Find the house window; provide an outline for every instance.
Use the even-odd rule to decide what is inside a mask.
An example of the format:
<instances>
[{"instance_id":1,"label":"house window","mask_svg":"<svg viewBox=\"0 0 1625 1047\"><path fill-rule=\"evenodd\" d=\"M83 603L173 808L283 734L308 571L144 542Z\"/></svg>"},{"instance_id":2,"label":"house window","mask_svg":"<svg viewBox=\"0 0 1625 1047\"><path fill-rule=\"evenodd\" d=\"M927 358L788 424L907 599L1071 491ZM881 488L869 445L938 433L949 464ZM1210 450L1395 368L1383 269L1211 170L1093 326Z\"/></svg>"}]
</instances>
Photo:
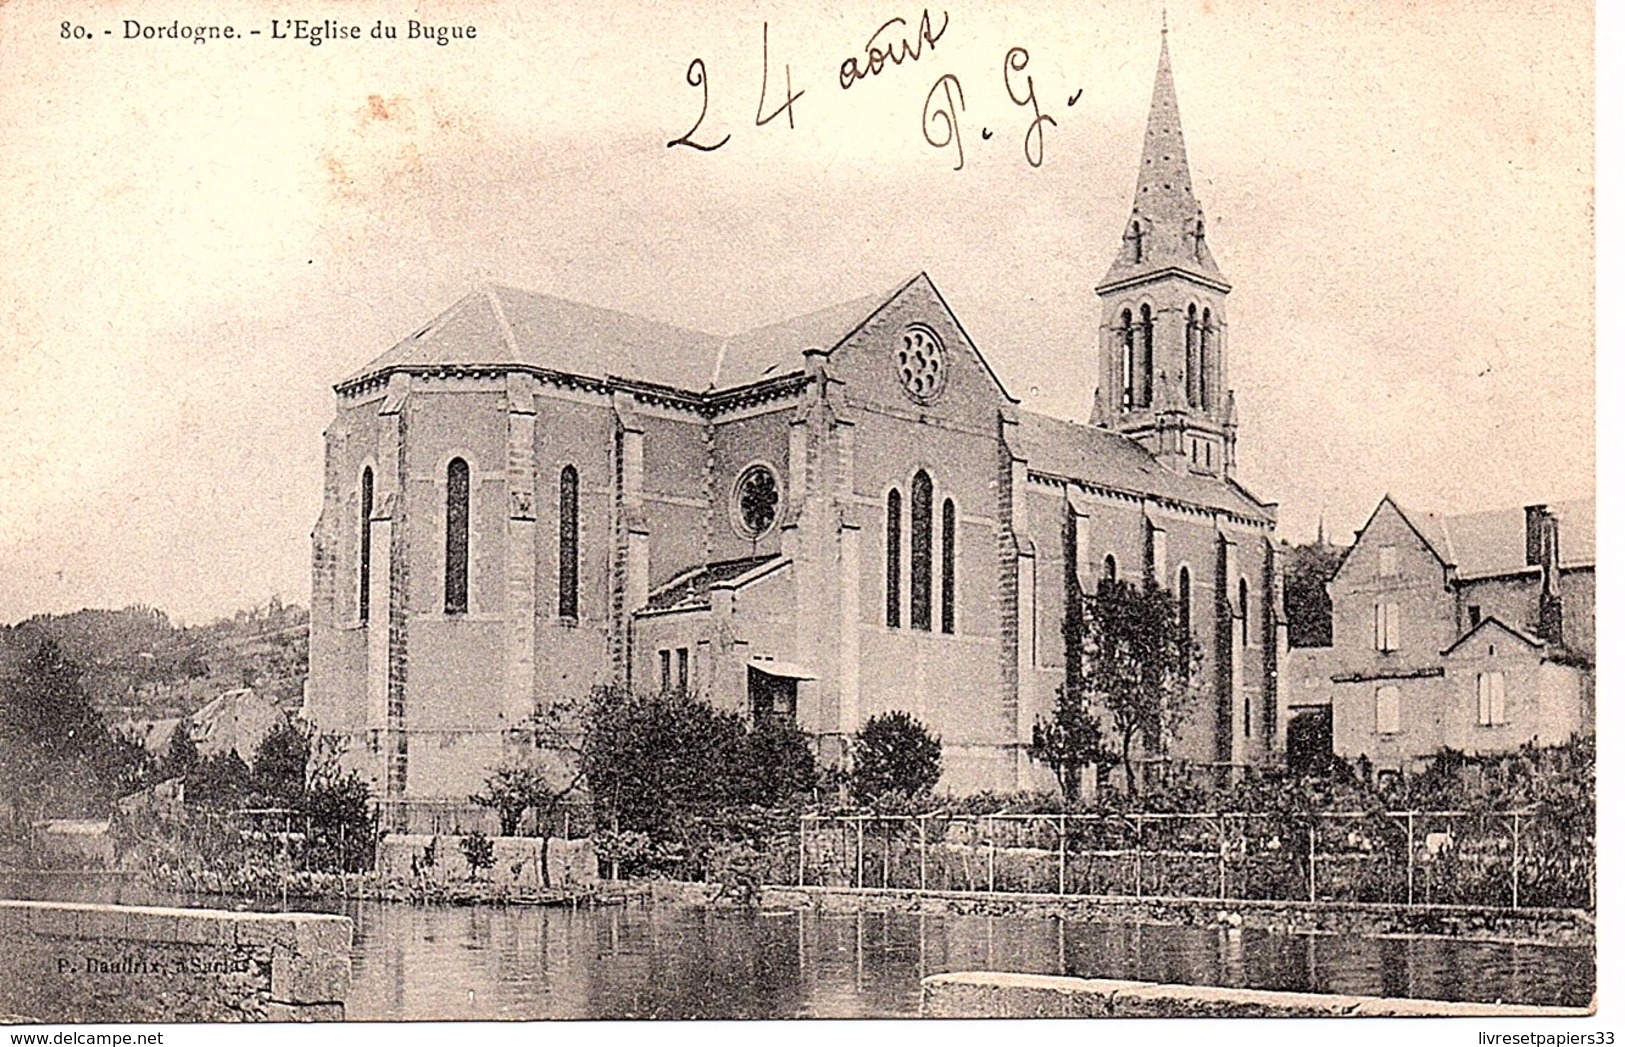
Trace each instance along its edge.
<instances>
[{"instance_id":1,"label":"house window","mask_svg":"<svg viewBox=\"0 0 1625 1047\"><path fill-rule=\"evenodd\" d=\"M370 522L374 500L374 484L372 468L368 467L363 470L361 479L359 525L358 602L358 620L364 624L368 621L370 610L370 583L371 531Z\"/></svg>"},{"instance_id":2,"label":"house window","mask_svg":"<svg viewBox=\"0 0 1625 1047\"><path fill-rule=\"evenodd\" d=\"M1467 609L1469 624L1470 628L1476 627L1480 624L1482 616L1481 605L1469 605Z\"/></svg>"},{"instance_id":3,"label":"house window","mask_svg":"<svg viewBox=\"0 0 1625 1047\"><path fill-rule=\"evenodd\" d=\"M956 507L952 499L943 501L942 512L941 564L941 604L940 611L941 631L946 634L955 632L956 599L955 580L956 556Z\"/></svg>"},{"instance_id":4,"label":"house window","mask_svg":"<svg viewBox=\"0 0 1625 1047\"><path fill-rule=\"evenodd\" d=\"M1395 734L1401 730L1401 719L1398 687L1393 685L1385 685L1377 688L1376 695L1376 731L1380 734Z\"/></svg>"},{"instance_id":5,"label":"house window","mask_svg":"<svg viewBox=\"0 0 1625 1047\"><path fill-rule=\"evenodd\" d=\"M676 689L679 694L687 694L689 689L689 650L685 647L676 649Z\"/></svg>"},{"instance_id":6,"label":"house window","mask_svg":"<svg viewBox=\"0 0 1625 1047\"><path fill-rule=\"evenodd\" d=\"M558 616L562 618L575 618L578 614L578 585L579 563L578 551L579 529L579 480L577 470L572 466L566 466L561 472L559 494Z\"/></svg>"},{"instance_id":7,"label":"house window","mask_svg":"<svg viewBox=\"0 0 1625 1047\"><path fill-rule=\"evenodd\" d=\"M911 625L915 630L930 631L931 625L933 483L923 469L913 477L911 497L911 564L910 613Z\"/></svg>"},{"instance_id":8,"label":"house window","mask_svg":"<svg viewBox=\"0 0 1625 1047\"><path fill-rule=\"evenodd\" d=\"M449 614L467 613L469 604L468 563L469 555L470 470L467 462L461 458L453 458L447 467L446 506L446 550L444 587L445 611Z\"/></svg>"},{"instance_id":9,"label":"house window","mask_svg":"<svg viewBox=\"0 0 1625 1047\"><path fill-rule=\"evenodd\" d=\"M1381 545L1378 550L1379 558L1378 573L1380 577L1392 577L1397 573L1396 560L1396 548L1392 545Z\"/></svg>"},{"instance_id":10,"label":"house window","mask_svg":"<svg viewBox=\"0 0 1625 1047\"><path fill-rule=\"evenodd\" d=\"M658 654L660 666L660 693L668 693L671 689L672 675L671 677L672 662L670 650L660 650Z\"/></svg>"},{"instance_id":11,"label":"house window","mask_svg":"<svg viewBox=\"0 0 1625 1047\"><path fill-rule=\"evenodd\" d=\"M893 489L888 493L887 502L886 558L886 624L894 629L901 626L901 496L899 490Z\"/></svg>"},{"instance_id":12,"label":"house window","mask_svg":"<svg viewBox=\"0 0 1625 1047\"><path fill-rule=\"evenodd\" d=\"M1398 650L1400 645L1399 628L1399 606L1394 603L1379 603L1374 606L1374 648L1379 651L1388 652Z\"/></svg>"},{"instance_id":13,"label":"house window","mask_svg":"<svg viewBox=\"0 0 1625 1047\"><path fill-rule=\"evenodd\" d=\"M1115 581L1117 577L1117 567L1115 559L1112 554L1108 554L1104 557L1103 566L1103 574L1106 579Z\"/></svg>"},{"instance_id":14,"label":"house window","mask_svg":"<svg viewBox=\"0 0 1625 1047\"><path fill-rule=\"evenodd\" d=\"M1505 685L1504 674L1500 671L1481 672L1477 676L1478 721L1481 726L1490 726L1501 725L1507 722L1505 710Z\"/></svg>"}]
</instances>

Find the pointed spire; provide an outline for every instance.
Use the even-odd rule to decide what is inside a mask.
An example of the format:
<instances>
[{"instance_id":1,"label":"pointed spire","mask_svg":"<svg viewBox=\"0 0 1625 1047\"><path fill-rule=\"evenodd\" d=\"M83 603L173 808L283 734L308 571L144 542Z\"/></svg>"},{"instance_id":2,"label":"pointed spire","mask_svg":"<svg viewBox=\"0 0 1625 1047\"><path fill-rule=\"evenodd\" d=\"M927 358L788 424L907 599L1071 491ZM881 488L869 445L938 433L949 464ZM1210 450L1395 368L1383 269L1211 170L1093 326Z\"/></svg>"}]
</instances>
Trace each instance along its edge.
<instances>
[{"instance_id":1,"label":"pointed spire","mask_svg":"<svg viewBox=\"0 0 1625 1047\"><path fill-rule=\"evenodd\" d=\"M1201 207L1194 194L1171 68L1165 8L1161 47L1130 218L1119 255L1101 285L1106 286L1134 276L1177 267L1225 284L1207 246L1205 222Z\"/></svg>"}]
</instances>

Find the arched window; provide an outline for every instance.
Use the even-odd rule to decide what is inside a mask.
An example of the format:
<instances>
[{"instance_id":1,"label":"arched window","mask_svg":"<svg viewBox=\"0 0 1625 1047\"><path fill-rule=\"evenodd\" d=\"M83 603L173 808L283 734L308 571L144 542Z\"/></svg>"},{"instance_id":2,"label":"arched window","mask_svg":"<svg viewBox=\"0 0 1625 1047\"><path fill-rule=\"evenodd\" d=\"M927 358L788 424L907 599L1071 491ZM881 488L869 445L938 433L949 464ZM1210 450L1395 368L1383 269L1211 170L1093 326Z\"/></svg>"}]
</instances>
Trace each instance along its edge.
<instances>
[{"instance_id":1,"label":"arched window","mask_svg":"<svg viewBox=\"0 0 1625 1047\"><path fill-rule=\"evenodd\" d=\"M1121 315L1120 375L1121 391L1121 402L1124 407L1132 407L1135 384L1134 375L1134 321L1132 312L1126 308Z\"/></svg>"},{"instance_id":2,"label":"arched window","mask_svg":"<svg viewBox=\"0 0 1625 1047\"><path fill-rule=\"evenodd\" d=\"M1187 567L1182 567L1179 574L1178 585L1178 620L1181 643L1188 646L1192 633L1192 586L1190 572Z\"/></svg>"},{"instance_id":3,"label":"arched window","mask_svg":"<svg viewBox=\"0 0 1625 1047\"><path fill-rule=\"evenodd\" d=\"M1185 391L1187 404L1193 408L1200 407L1198 396L1199 340L1199 327L1197 317L1196 306L1192 303L1187 310L1185 333Z\"/></svg>"},{"instance_id":4,"label":"arched window","mask_svg":"<svg viewBox=\"0 0 1625 1047\"><path fill-rule=\"evenodd\" d=\"M931 627L931 604L933 485L925 470L920 470L913 478L911 496L911 555L910 620L913 629L929 631Z\"/></svg>"},{"instance_id":5,"label":"arched window","mask_svg":"<svg viewBox=\"0 0 1625 1047\"><path fill-rule=\"evenodd\" d=\"M1199 393L1200 407L1205 410L1211 409L1213 374L1213 329L1210 309L1204 309L1202 313L1202 321L1199 339Z\"/></svg>"},{"instance_id":6,"label":"arched window","mask_svg":"<svg viewBox=\"0 0 1625 1047\"><path fill-rule=\"evenodd\" d=\"M1249 601L1248 584L1246 578L1240 578L1238 582L1238 591L1241 626L1241 640L1243 647L1249 643L1250 628L1249 619Z\"/></svg>"},{"instance_id":7,"label":"arched window","mask_svg":"<svg viewBox=\"0 0 1625 1047\"><path fill-rule=\"evenodd\" d=\"M562 618L577 618L578 612L579 550L579 476L574 466L566 465L560 475L558 508L559 512L558 616Z\"/></svg>"},{"instance_id":8,"label":"arched window","mask_svg":"<svg viewBox=\"0 0 1625 1047\"><path fill-rule=\"evenodd\" d=\"M370 610L370 581L371 533L370 522L374 501L374 489L373 470L369 467L363 470L361 478L359 522L358 603L358 620L363 623L368 622Z\"/></svg>"},{"instance_id":9,"label":"arched window","mask_svg":"<svg viewBox=\"0 0 1625 1047\"><path fill-rule=\"evenodd\" d=\"M940 628L943 633L953 633L955 629L955 618L956 510L955 503L950 499L945 499L942 507Z\"/></svg>"},{"instance_id":10,"label":"arched window","mask_svg":"<svg viewBox=\"0 0 1625 1047\"><path fill-rule=\"evenodd\" d=\"M1152 398L1153 348L1153 321L1150 305L1142 305L1140 313L1141 317L1141 338L1139 368L1139 381L1138 402L1141 407L1149 406Z\"/></svg>"},{"instance_id":11,"label":"arched window","mask_svg":"<svg viewBox=\"0 0 1625 1047\"><path fill-rule=\"evenodd\" d=\"M468 567L469 544L470 474L468 463L463 458L453 458L447 467L446 506L445 612L449 614L467 613L469 604Z\"/></svg>"},{"instance_id":12,"label":"arched window","mask_svg":"<svg viewBox=\"0 0 1625 1047\"><path fill-rule=\"evenodd\" d=\"M1114 555L1108 554L1104 557L1103 568L1103 577L1109 580L1115 581L1117 577L1117 567Z\"/></svg>"},{"instance_id":13,"label":"arched window","mask_svg":"<svg viewBox=\"0 0 1625 1047\"><path fill-rule=\"evenodd\" d=\"M901 494L896 488L889 491L887 500L886 549L886 624L894 629L901 626Z\"/></svg>"}]
</instances>

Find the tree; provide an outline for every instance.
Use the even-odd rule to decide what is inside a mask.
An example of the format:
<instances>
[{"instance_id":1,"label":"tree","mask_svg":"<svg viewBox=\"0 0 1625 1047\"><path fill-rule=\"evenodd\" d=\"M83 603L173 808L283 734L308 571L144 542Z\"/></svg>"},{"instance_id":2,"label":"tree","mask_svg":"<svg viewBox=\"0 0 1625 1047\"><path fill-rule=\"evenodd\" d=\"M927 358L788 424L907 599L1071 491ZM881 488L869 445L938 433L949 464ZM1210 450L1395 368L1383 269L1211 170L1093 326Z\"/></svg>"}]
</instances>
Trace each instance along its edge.
<instances>
[{"instance_id":1,"label":"tree","mask_svg":"<svg viewBox=\"0 0 1625 1047\"><path fill-rule=\"evenodd\" d=\"M1030 752L1056 775L1064 800L1075 803L1081 794L1082 769L1091 765L1099 767L1116 760L1107 750L1100 720L1087 711L1081 680L1075 687L1064 684L1057 688L1055 714L1053 720L1041 717L1034 723Z\"/></svg>"},{"instance_id":2,"label":"tree","mask_svg":"<svg viewBox=\"0 0 1625 1047\"><path fill-rule=\"evenodd\" d=\"M319 869L352 872L364 871L373 865L378 836L377 815L368 785L353 771L341 773L335 772L313 776L301 805L307 819L308 833L307 844L312 866Z\"/></svg>"},{"instance_id":3,"label":"tree","mask_svg":"<svg viewBox=\"0 0 1625 1047\"><path fill-rule=\"evenodd\" d=\"M781 807L798 794L811 792L817 781L817 767L808 735L792 721L769 717L755 724L744 736L738 763L735 802L770 807Z\"/></svg>"},{"instance_id":4,"label":"tree","mask_svg":"<svg viewBox=\"0 0 1625 1047\"><path fill-rule=\"evenodd\" d=\"M532 809L550 813L564 792L573 787L574 781L562 791L555 791L546 773L534 764L511 762L495 769L485 780L482 791L470 796L470 801L476 805L497 811L502 836L517 836L525 813Z\"/></svg>"},{"instance_id":5,"label":"tree","mask_svg":"<svg viewBox=\"0 0 1625 1047\"><path fill-rule=\"evenodd\" d=\"M1159 746L1187 716L1193 699L1190 682L1201 656L1196 644L1181 626L1177 603L1169 592L1149 581L1143 589L1118 580L1102 577L1095 594L1087 599L1087 615L1083 625L1084 645L1087 661L1082 677L1082 691L1110 717L1117 736L1129 799L1135 796L1135 782L1130 755L1136 739Z\"/></svg>"},{"instance_id":6,"label":"tree","mask_svg":"<svg viewBox=\"0 0 1625 1047\"><path fill-rule=\"evenodd\" d=\"M139 758L112 736L87 695L83 671L53 638L43 637L11 678L0 682L0 788L28 818L46 814L81 814L104 810L123 784L140 777L144 767Z\"/></svg>"},{"instance_id":7,"label":"tree","mask_svg":"<svg viewBox=\"0 0 1625 1047\"><path fill-rule=\"evenodd\" d=\"M596 689L585 702L558 702L533 720L536 748L554 751L576 767L590 792L599 824L616 833L642 834L657 844L678 838L678 825L741 805L779 806L813 787L818 773L809 738L794 723L768 719L749 728L742 717L687 694L638 695L618 686ZM574 787L555 793L555 800Z\"/></svg>"},{"instance_id":8,"label":"tree","mask_svg":"<svg viewBox=\"0 0 1625 1047\"><path fill-rule=\"evenodd\" d=\"M191 735L191 722L189 718L182 718L175 726L161 764L162 773L166 777L186 777L192 774L199 762L201 756Z\"/></svg>"},{"instance_id":9,"label":"tree","mask_svg":"<svg viewBox=\"0 0 1625 1047\"><path fill-rule=\"evenodd\" d=\"M1318 541L1314 543L1297 546L1289 544L1285 547L1283 579L1283 601L1288 633L1288 644L1293 647L1324 647L1333 645L1331 601L1325 587L1340 565L1348 549Z\"/></svg>"},{"instance_id":10,"label":"tree","mask_svg":"<svg viewBox=\"0 0 1625 1047\"><path fill-rule=\"evenodd\" d=\"M901 711L893 711L869 719L854 738L851 780L854 792L861 801L870 802L882 795L893 792L911 796L929 791L940 778L941 742L915 718Z\"/></svg>"},{"instance_id":11,"label":"tree","mask_svg":"<svg viewBox=\"0 0 1625 1047\"><path fill-rule=\"evenodd\" d=\"M305 794L307 769L311 755L311 740L308 732L291 723L284 723L275 727L264 736L254 750L252 768L254 790L268 801L284 806L297 806Z\"/></svg>"},{"instance_id":12,"label":"tree","mask_svg":"<svg viewBox=\"0 0 1625 1047\"><path fill-rule=\"evenodd\" d=\"M601 820L617 831L645 832L655 839L668 838L675 820L726 808L741 793L739 755L746 733L743 720L686 694L638 695L617 686L595 690L581 718L581 767Z\"/></svg>"},{"instance_id":13,"label":"tree","mask_svg":"<svg viewBox=\"0 0 1625 1047\"><path fill-rule=\"evenodd\" d=\"M247 765L233 749L201 758L186 777L186 797L188 802L213 807L231 808L241 806L248 798L252 790L252 775Z\"/></svg>"}]
</instances>

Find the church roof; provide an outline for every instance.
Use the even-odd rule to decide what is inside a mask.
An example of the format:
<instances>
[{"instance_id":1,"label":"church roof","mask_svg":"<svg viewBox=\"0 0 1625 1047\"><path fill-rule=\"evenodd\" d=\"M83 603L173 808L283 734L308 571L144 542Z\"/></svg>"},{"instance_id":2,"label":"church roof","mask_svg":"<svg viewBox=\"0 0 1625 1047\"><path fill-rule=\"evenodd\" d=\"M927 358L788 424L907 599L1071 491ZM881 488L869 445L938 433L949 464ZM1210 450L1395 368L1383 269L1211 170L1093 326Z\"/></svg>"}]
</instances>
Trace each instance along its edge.
<instances>
[{"instance_id":1,"label":"church roof","mask_svg":"<svg viewBox=\"0 0 1625 1047\"><path fill-rule=\"evenodd\" d=\"M1111 431L1020 410L1020 438L1027 453L1029 469L1099 487L1106 487L1136 495L1148 495L1188 505L1220 509L1246 519L1262 521L1273 519L1270 510L1233 481L1197 473L1178 473L1161 464L1152 453L1135 441Z\"/></svg>"},{"instance_id":2,"label":"church roof","mask_svg":"<svg viewBox=\"0 0 1625 1047\"><path fill-rule=\"evenodd\" d=\"M1174 268L1228 287L1206 243L1204 214L1193 190L1169 56L1167 31L1165 27L1131 213L1120 252L1102 281L1102 288Z\"/></svg>"},{"instance_id":3,"label":"church roof","mask_svg":"<svg viewBox=\"0 0 1625 1047\"><path fill-rule=\"evenodd\" d=\"M425 326L341 382L340 387L394 368L519 365L593 378L619 378L695 391L728 389L803 370L803 350L832 348L896 292L872 295L728 337L719 336L643 319L618 311L498 285L490 285L471 292Z\"/></svg>"},{"instance_id":4,"label":"church roof","mask_svg":"<svg viewBox=\"0 0 1625 1047\"><path fill-rule=\"evenodd\" d=\"M804 350L811 348L833 349L899 291L900 287L883 293L863 297L719 340L715 370L709 387L725 389L803 370Z\"/></svg>"}]
</instances>

